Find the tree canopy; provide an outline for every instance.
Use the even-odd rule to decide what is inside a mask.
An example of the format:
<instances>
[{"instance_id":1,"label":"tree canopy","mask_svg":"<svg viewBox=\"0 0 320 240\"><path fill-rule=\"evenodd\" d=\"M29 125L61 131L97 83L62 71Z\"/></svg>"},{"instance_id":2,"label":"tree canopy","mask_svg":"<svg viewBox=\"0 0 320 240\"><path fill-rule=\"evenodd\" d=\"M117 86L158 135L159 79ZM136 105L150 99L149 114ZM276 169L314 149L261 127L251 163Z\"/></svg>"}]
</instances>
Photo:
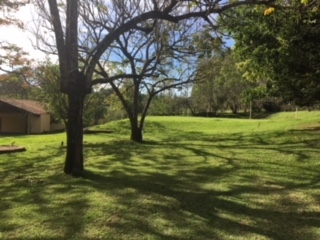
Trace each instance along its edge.
<instances>
[{"instance_id":1,"label":"tree canopy","mask_svg":"<svg viewBox=\"0 0 320 240\"><path fill-rule=\"evenodd\" d=\"M229 9L246 4L268 4L273 2L272 0L242 1L227 2L223 0L210 1L176 0L165 1L161 0L146 1L130 0L119 0L73 1L51 0L47 2L40 0L35 0L38 9L40 24L43 28L37 31L37 38L42 41L42 50L47 51L57 51L59 59L60 79L61 91L67 94L69 103L68 116L69 127L67 129L67 151L65 167L65 173L75 175L81 175L83 171L83 143L82 126L83 103L86 94L90 93L93 83L109 83L122 79L141 79L148 76L151 72L141 71L128 74L119 73L105 74L101 77L98 73L102 60L110 61L110 55L106 54L116 43L120 46L122 53L127 54L117 41L122 37L132 33L147 34L154 33L158 28L160 20L180 25L184 22L200 20L207 24L213 26L216 21L216 14L220 14ZM178 31L172 28L172 33ZM173 48L173 52L180 49Z\"/></svg>"},{"instance_id":2,"label":"tree canopy","mask_svg":"<svg viewBox=\"0 0 320 240\"><path fill-rule=\"evenodd\" d=\"M298 3L295 1L289 1L285 6L276 8L268 8L260 6L249 8L244 6L236 9L229 10L225 16L219 20L224 23L226 31L236 40L235 51L239 58L239 64L244 72L244 77L253 81L258 80L262 80L266 82L266 86L271 94L279 96L288 101L293 101L298 105L309 106L320 101L320 67L318 63L320 60L320 45L318 44L320 39L320 13L317 1L305 1Z\"/></svg>"}]
</instances>

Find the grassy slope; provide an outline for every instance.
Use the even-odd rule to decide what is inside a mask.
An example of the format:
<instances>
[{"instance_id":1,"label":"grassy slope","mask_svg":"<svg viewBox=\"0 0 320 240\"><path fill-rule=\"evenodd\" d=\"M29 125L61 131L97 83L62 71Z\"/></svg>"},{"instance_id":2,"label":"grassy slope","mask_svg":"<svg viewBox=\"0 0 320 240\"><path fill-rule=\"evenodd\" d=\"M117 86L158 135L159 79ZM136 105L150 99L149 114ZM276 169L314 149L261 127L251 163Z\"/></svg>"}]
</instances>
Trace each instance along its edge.
<instances>
[{"instance_id":1,"label":"grassy slope","mask_svg":"<svg viewBox=\"0 0 320 240\"><path fill-rule=\"evenodd\" d=\"M62 134L0 138L1 144L8 144L13 141L29 150L24 153L0 155L0 239L187 239L320 239L320 186L319 159L320 153L319 128L320 112L299 112L297 116L293 113L282 113L263 120L214 119L178 117L151 117L147 119L145 134L146 143L141 145L127 141L129 130L127 121L115 122L99 128L115 129L116 133L108 135L102 134L85 136L85 149L87 174L85 179L73 179L61 173L65 149L60 146L60 142L66 137Z\"/></svg>"}]
</instances>

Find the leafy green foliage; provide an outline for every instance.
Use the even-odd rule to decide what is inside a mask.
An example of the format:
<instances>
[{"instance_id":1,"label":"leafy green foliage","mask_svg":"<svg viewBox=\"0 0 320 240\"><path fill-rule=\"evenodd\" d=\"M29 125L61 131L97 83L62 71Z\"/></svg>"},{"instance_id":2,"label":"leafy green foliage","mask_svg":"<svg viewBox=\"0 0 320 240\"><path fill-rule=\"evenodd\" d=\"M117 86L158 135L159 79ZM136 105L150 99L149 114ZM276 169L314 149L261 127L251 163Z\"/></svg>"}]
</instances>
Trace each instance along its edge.
<instances>
[{"instance_id":1,"label":"leafy green foliage","mask_svg":"<svg viewBox=\"0 0 320 240\"><path fill-rule=\"evenodd\" d=\"M38 67L35 71L36 73L36 80L39 86L37 89L34 89L34 98L49 105L48 108L53 117L57 120L62 120L65 124L69 123L67 121L68 116L67 115L68 104L67 95L60 93L60 83L59 85L60 78L59 67L56 65L49 62ZM98 89L86 97L84 107L84 117L83 115L85 125L97 124L99 120L103 118L107 110L106 98L111 93L107 90L102 89Z\"/></svg>"},{"instance_id":2,"label":"leafy green foliage","mask_svg":"<svg viewBox=\"0 0 320 240\"><path fill-rule=\"evenodd\" d=\"M88 126L94 124L94 125L99 124L100 121L105 119L106 115L107 114L109 110L109 106L107 100L110 97L111 93L111 89L97 88L99 89L94 90L90 95L86 96L84 107L84 124Z\"/></svg>"},{"instance_id":3,"label":"leafy green foliage","mask_svg":"<svg viewBox=\"0 0 320 240\"><path fill-rule=\"evenodd\" d=\"M207 28L202 31L201 31L194 33L193 38L193 42L198 52L200 52L200 58L210 58L213 56L214 52L221 50L223 42L222 43L221 37L220 37L213 35L217 33L213 32L212 33L213 29Z\"/></svg>"},{"instance_id":4,"label":"leafy green foliage","mask_svg":"<svg viewBox=\"0 0 320 240\"><path fill-rule=\"evenodd\" d=\"M197 108L196 112L207 112L215 115L219 110L223 110L227 108L231 109L233 113L237 113L242 107L243 94L249 88L255 86L255 84L251 83L242 77L242 73L237 66L237 60L232 50L228 49L221 49L219 50L212 50L213 56L209 58L205 58L201 59L198 69L197 80L194 85L192 96L193 105Z\"/></svg>"},{"instance_id":5,"label":"leafy green foliage","mask_svg":"<svg viewBox=\"0 0 320 240\"><path fill-rule=\"evenodd\" d=\"M317 6L302 7L298 4L291 2L290 8L281 9L269 11L268 14L263 14L265 8L257 6L253 8L245 7L230 10L228 16L233 16L223 18L222 22L226 23L226 29L236 41L235 50L241 61L240 65L245 72L244 76L251 80L264 80L272 93L279 95L287 100L295 101L296 104L309 106L320 101L320 69L318 64L320 48L318 43L320 34L320 13L318 10L314 11Z\"/></svg>"},{"instance_id":6,"label":"leafy green foliage","mask_svg":"<svg viewBox=\"0 0 320 240\"><path fill-rule=\"evenodd\" d=\"M62 120L67 125L67 111L68 105L67 96L61 93L60 90L59 79L60 75L59 74L59 70L58 66L51 63L47 63L41 66L40 66L35 70L36 74L36 78L40 87L36 89L34 94L36 99L44 103L48 103L48 109L52 115L53 119Z\"/></svg>"},{"instance_id":7,"label":"leafy green foliage","mask_svg":"<svg viewBox=\"0 0 320 240\"><path fill-rule=\"evenodd\" d=\"M152 103L148 112L149 115L160 116L165 116L184 115L188 115L188 111L189 105L188 107L189 98L182 93L181 92L178 96L175 92L175 90L170 90L163 93L161 93L156 96L152 102Z\"/></svg>"}]
</instances>

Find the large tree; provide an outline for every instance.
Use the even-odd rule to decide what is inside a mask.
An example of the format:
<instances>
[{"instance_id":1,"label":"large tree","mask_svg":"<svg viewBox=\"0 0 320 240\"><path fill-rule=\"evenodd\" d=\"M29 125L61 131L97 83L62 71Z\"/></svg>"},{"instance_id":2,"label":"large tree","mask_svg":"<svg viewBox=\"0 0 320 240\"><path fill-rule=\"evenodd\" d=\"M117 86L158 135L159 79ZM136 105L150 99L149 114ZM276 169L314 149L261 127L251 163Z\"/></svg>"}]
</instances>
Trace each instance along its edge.
<instances>
[{"instance_id":1,"label":"large tree","mask_svg":"<svg viewBox=\"0 0 320 240\"><path fill-rule=\"evenodd\" d=\"M200 63L198 67L197 76L192 92L193 104L198 106L198 114L205 115L203 114L212 115L216 115L217 111L222 109L224 104L226 100L227 94L221 86L219 79L221 70L225 55L224 50L220 50L213 55L213 57L201 59Z\"/></svg>"},{"instance_id":2,"label":"large tree","mask_svg":"<svg viewBox=\"0 0 320 240\"><path fill-rule=\"evenodd\" d=\"M82 174L84 169L83 164L83 137L82 132L83 122L82 118L83 110L83 102L86 94L90 93L93 81L94 75L106 50L123 34L133 29L139 29L147 34L152 30L156 28L157 24L152 24L156 18L174 23L178 23L186 19L194 19L201 18L211 23L215 20L214 14L221 13L230 8L245 4L267 4L272 1L265 0L261 1L244 1L228 2L221 0L210 1L174 0L166 1L156 0L143 2L135 0L116 0L106 1L102 0L90 1L82 1L72 0L66 1L48 0L48 6L44 1L36 0L37 5L40 10L40 15L49 21L41 25L52 31L50 23L52 23L56 47L59 58L61 82L61 91L68 95L69 106L68 115L69 126L67 130L67 149L66 160L64 169L65 173L77 176ZM88 41L86 46L80 44L86 39L87 33L87 29L82 29L88 19L93 20L88 23L92 25L92 33L99 36L98 41ZM107 75L103 78L105 82L111 82L118 79L141 77L136 74L116 74L112 76ZM102 16L103 21L95 22L95 16ZM46 39L47 45L50 45L50 39ZM83 47L86 47L86 52L82 51ZM80 59L84 64L79 64ZM49 33L45 36L51 37Z\"/></svg>"},{"instance_id":3,"label":"large tree","mask_svg":"<svg viewBox=\"0 0 320 240\"><path fill-rule=\"evenodd\" d=\"M320 66L318 63L320 60L320 22L319 1L287 1L285 6L281 8L272 7L268 8L259 6L253 8L243 7L228 11L227 17L221 19L225 24L227 30L236 41L235 50L239 57L239 65L245 72L244 76L252 81L259 80L263 80L271 93L281 97L286 100L293 101L298 105L307 106L311 105L320 101Z\"/></svg>"},{"instance_id":4,"label":"large tree","mask_svg":"<svg viewBox=\"0 0 320 240\"><path fill-rule=\"evenodd\" d=\"M133 29L125 33L121 34L105 53L109 58L100 61L99 68L96 73L102 77L107 77L115 72L125 77L109 82L114 92L120 100L129 118L131 125L131 140L138 142L143 142L142 130L147 113L152 100L156 95L166 90L178 87L188 83L193 79L193 68L197 53L193 49L190 35L195 31L195 22L189 20L179 25L159 20L152 20L144 27L149 29ZM105 78L101 80L93 80L93 83L105 83ZM157 28L149 28L157 24ZM143 94L144 101L141 100Z\"/></svg>"}]
</instances>

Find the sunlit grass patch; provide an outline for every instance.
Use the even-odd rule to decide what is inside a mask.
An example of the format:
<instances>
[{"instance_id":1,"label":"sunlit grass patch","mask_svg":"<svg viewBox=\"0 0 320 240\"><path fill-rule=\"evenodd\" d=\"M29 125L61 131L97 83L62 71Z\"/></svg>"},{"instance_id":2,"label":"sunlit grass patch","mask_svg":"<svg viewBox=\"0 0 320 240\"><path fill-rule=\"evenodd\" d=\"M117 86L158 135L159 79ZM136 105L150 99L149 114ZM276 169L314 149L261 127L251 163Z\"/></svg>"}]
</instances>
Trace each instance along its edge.
<instances>
[{"instance_id":1,"label":"sunlit grass patch","mask_svg":"<svg viewBox=\"0 0 320 240\"><path fill-rule=\"evenodd\" d=\"M318 124L320 119L319 112L299 112L297 119L295 113L284 113L258 120L173 117L147 117L145 134L145 143L139 144L129 141L129 126L127 120L100 126L100 129L120 129L111 134L85 135L84 140L86 175L82 178L72 178L62 173L65 151L65 147L61 146L61 141L65 141L65 134L5 137L0 138L3 143L15 142L27 148L28 152L0 155L0 239L291 239L320 239L320 217L319 130L310 127Z\"/></svg>"}]
</instances>

